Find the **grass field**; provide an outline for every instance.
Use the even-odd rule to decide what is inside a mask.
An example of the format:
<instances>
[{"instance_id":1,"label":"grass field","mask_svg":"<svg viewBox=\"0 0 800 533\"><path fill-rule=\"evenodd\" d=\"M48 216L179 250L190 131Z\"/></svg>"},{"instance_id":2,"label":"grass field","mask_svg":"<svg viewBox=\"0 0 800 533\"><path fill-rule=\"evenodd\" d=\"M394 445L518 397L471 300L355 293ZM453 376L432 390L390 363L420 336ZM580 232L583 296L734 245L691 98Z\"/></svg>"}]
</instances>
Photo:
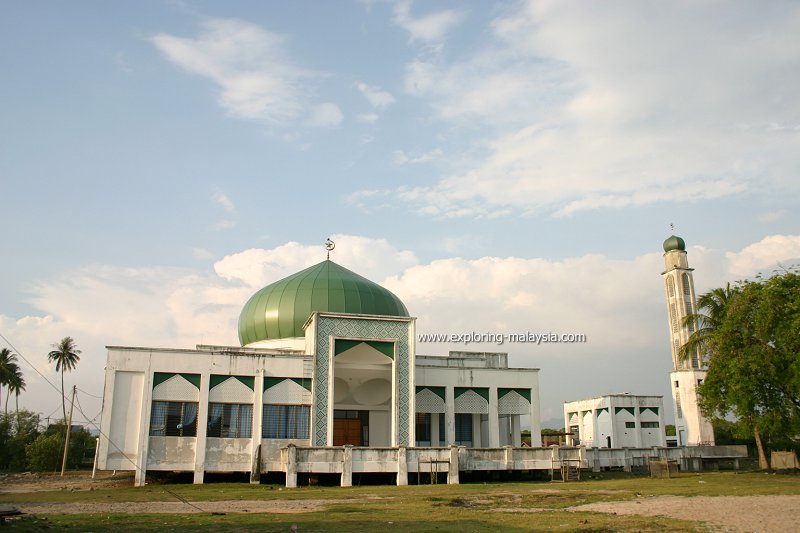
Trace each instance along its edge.
<instances>
[{"instance_id":1,"label":"grass field","mask_svg":"<svg viewBox=\"0 0 800 533\"><path fill-rule=\"evenodd\" d=\"M186 503L186 513L174 514L139 513L135 514L101 512L101 505L90 514L37 514L14 522L9 531L71 530L76 531L138 531L149 529L184 531L200 529L214 531L289 531L294 524L300 532L331 531L342 533L360 531L468 532L565 531L710 531L704 524L673 519L568 511L564 509L588 503L633 500L663 495L702 496L800 495L800 476L722 472L718 473L684 474L674 479L653 479L620 473L594 474L580 482L568 483L533 482L448 485L341 487L307 487L289 490L278 486L222 483L199 485L149 485L143 488L126 487L86 491L65 491L0 494L0 502L23 506L47 503L78 504L102 504L125 502L160 502L186 500L202 510L198 512ZM213 514L204 508L203 502L260 501L272 500L277 505L295 503L293 510L305 502L316 511L283 513L235 513Z\"/></svg>"}]
</instances>

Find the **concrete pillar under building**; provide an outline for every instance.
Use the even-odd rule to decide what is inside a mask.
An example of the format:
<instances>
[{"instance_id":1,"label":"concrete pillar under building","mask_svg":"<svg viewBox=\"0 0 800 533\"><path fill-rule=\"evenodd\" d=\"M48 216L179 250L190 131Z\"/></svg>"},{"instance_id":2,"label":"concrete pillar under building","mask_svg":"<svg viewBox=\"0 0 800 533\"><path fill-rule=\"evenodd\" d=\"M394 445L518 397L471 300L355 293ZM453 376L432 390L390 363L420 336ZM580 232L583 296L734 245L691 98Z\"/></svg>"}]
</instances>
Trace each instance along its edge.
<instances>
[{"instance_id":1,"label":"concrete pillar under building","mask_svg":"<svg viewBox=\"0 0 800 533\"><path fill-rule=\"evenodd\" d=\"M448 484L459 484L459 447L451 444L449 452L449 461L448 480Z\"/></svg>"},{"instance_id":2,"label":"concrete pillar under building","mask_svg":"<svg viewBox=\"0 0 800 533\"><path fill-rule=\"evenodd\" d=\"M344 445L343 458L341 468L341 476L340 485L343 487L352 487L352 453L353 445Z\"/></svg>"},{"instance_id":3,"label":"concrete pillar under building","mask_svg":"<svg viewBox=\"0 0 800 533\"><path fill-rule=\"evenodd\" d=\"M407 451L406 447L400 446L397 451L397 473L396 484L399 486L403 486L408 485L408 474L407 455Z\"/></svg>"},{"instance_id":4,"label":"concrete pillar under building","mask_svg":"<svg viewBox=\"0 0 800 533\"><path fill-rule=\"evenodd\" d=\"M286 488L297 488L297 465L296 446L293 444L289 444L285 451L285 461L286 483Z\"/></svg>"}]
</instances>

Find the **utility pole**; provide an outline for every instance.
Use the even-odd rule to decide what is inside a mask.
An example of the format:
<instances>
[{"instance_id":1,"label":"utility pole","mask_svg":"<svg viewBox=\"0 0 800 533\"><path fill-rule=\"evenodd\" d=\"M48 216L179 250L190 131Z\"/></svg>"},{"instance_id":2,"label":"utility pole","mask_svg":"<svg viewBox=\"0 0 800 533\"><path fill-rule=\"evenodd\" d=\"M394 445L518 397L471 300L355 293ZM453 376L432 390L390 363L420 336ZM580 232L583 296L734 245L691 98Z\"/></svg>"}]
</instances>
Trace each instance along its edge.
<instances>
[{"instance_id":1,"label":"utility pole","mask_svg":"<svg viewBox=\"0 0 800 533\"><path fill-rule=\"evenodd\" d=\"M61 477L63 477L65 472L67 462L68 454L68 449L70 438L72 417L73 417L74 404L76 392L76 384L73 387L71 403L71 407L69 415L69 419L66 426L66 430L65 443L62 464L61 473Z\"/></svg>"}]
</instances>

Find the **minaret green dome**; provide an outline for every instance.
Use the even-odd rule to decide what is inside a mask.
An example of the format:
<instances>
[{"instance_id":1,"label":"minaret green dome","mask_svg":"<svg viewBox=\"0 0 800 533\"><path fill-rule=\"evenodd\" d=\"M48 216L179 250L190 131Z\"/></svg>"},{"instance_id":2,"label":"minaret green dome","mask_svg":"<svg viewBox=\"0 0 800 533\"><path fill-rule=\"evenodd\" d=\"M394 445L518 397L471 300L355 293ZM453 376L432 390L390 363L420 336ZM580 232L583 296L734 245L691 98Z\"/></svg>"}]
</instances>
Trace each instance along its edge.
<instances>
[{"instance_id":1,"label":"minaret green dome","mask_svg":"<svg viewBox=\"0 0 800 533\"><path fill-rule=\"evenodd\" d=\"M663 244L663 248L665 252L676 251L685 251L685 244L684 240L680 237L672 235L666 239Z\"/></svg>"},{"instance_id":2,"label":"minaret green dome","mask_svg":"<svg viewBox=\"0 0 800 533\"><path fill-rule=\"evenodd\" d=\"M409 316L406 307L392 292L369 280L331 261L327 260L266 286L255 293L245 305L240 315L238 324L239 340L243 346L260 341L304 336L303 326L313 311L395 316Z\"/></svg>"}]
</instances>

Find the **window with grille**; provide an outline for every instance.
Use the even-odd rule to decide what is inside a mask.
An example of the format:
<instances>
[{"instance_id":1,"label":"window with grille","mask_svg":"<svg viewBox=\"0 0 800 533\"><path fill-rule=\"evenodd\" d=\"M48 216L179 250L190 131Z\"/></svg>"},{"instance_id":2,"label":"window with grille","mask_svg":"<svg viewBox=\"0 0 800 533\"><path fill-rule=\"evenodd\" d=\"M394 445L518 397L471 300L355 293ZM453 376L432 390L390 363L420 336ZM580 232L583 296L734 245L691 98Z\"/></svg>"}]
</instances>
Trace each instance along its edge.
<instances>
[{"instance_id":1,"label":"window with grille","mask_svg":"<svg viewBox=\"0 0 800 533\"><path fill-rule=\"evenodd\" d=\"M676 410L677 418L682 419L683 417L682 408L680 398L680 396L676 396L675 400L676 406Z\"/></svg>"},{"instance_id":2,"label":"window with grille","mask_svg":"<svg viewBox=\"0 0 800 533\"><path fill-rule=\"evenodd\" d=\"M280 405L264 404L263 412L262 438L277 439L309 439L309 433L310 405Z\"/></svg>"},{"instance_id":3,"label":"window with grille","mask_svg":"<svg viewBox=\"0 0 800 533\"><path fill-rule=\"evenodd\" d=\"M684 295L689 296L691 292L690 289L690 282L688 274L684 273L682 276L683 287Z\"/></svg>"},{"instance_id":4,"label":"window with grille","mask_svg":"<svg viewBox=\"0 0 800 533\"><path fill-rule=\"evenodd\" d=\"M659 422L655 421L643 421L642 423L641 421L641 426L643 429L648 428L659 428Z\"/></svg>"},{"instance_id":5,"label":"window with grille","mask_svg":"<svg viewBox=\"0 0 800 533\"><path fill-rule=\"evenodd\" d=\"M634 428L636 427L635 422L625 422L625 427L628 428Z\"/></svg>"},{"instance_id":6,"label":"window with grille","mask_svg":"<svg viewBox=\"0 0 800 533\"><path fill-rule=\"evenodd\" d=\"M252 434L253 405L249 404L241 404L209 403L209 409L207 431L207 437L234 438L250 438Z\"/></svg>"},{"instance_id":7,"label":"window with grille","mask_svg":"<svg viewBox=\"0 0 800 533\"><path fill-rule=\"evenodd\" d=\"M455 413L455 444L470 447L472 447L473 439L473 422L471 413Z\"/></svg>"},{"instance_id":8,"label":"window with grille","mask_svg":"<svg viewBox=\"0 0 800 533\"><path fill-rule=\"evenodd\" d=\"M197 418L198 402L153 401L151 414L150 431L150 436L196 436L197 426Z\"/></svg>"}]
</instances>

